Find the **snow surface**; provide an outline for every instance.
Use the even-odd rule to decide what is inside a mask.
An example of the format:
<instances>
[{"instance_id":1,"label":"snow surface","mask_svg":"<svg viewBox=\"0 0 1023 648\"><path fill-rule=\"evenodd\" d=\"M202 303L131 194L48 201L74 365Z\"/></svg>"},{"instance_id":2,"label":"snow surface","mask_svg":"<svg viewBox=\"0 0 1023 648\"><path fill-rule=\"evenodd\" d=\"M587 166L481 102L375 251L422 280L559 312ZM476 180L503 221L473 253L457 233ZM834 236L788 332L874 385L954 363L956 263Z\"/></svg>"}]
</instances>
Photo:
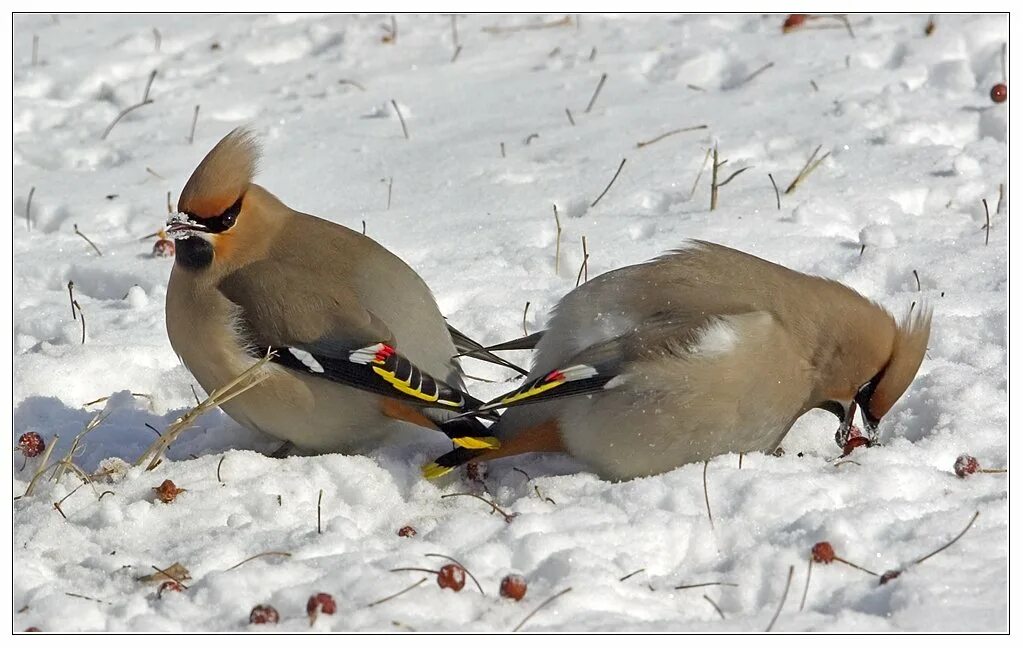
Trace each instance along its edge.
<instances>
[{"instance_id":1,"label":"snow surface","mask_svg":"<svg viewBox=\"0 0 1023 648\"><path fill-rule=\"evenodd\" d=\"M1007 203L996 213L999 184L1007 182L1007 107L990 101L1009 27L1005 16L937 16L934 35L924 36L925 16L858 16L853 39L839 26L781 34L782 16L583 16L579 24L493 34L482 28L551 22L561 16L467 16L457 22L462 49L456 61L448 17L400 16L396 43L384 43L384 16L16 16L14 21L13 150L14 357L13 438L30 429L66 445L105 404L111 416L87 437L77 463L91 472L108 456L134 460L160 430L193 405L192 379L170 348L164 329L164 298L171 259L150 258L153 233L199 159L229 129L250 123L264 140L260 182L292 206L368 232L422 273L452 324L488 343L507 339L527 330L540 329L555 302L575 285L586 236L589 277L660 254L694 236L730 245L802 271L837 278L900 314L923 299L935 307L930 351L915 382L883 424L884 446L858 450L837 466L833 416L817 411L802 418L784 442L785 456L719 456L706 471L713 526L708 522L700 464L625 483L602 482L566 456L534 456L492 463L485 484L510 523L477 499L441 495L483 490L463 477L430 484L419 477L420 464L450 447L438 435L414 430L366 456L266 457L276 441L245 430L217 410L183 436L160 467L80 489L53 509L78 481L47 482L13 505L13 627L58 631L245 631L251 607L266 602L280 610L280 630L310 630L303 605L316 591L334 594L339 613L317 619L311 630L510 630L550 594L573 589L531 618L524 630L763 631L778 607L790 564L796 573L775 631L1007 630L1007 475L954 476L955 456L969 451L987 468L1007 465ZM828 539L840 556L877 572L905 566L958 534L976 510L981 517L958 543L887 584L839 563L816 566L804 611L799 606L810 547ZM366 607L424 577L395 567L439 567L444 561L425 553L454 555L476 575L486 592L439 590L432 579L393 601ZM709 211L709 172L691 189L713 141L728 160L722 174L751 166L722 189L717 211ZM509 371L470 361L471 391L488 398L516 385ZM156 586L135 580L176 561L191 571L187 591L156 597ZM777 209L769 172L783 191L818 145L831 154ZM524 574L530 589L521 603L497 597L498 582L510 571ZM14 455L13 492L21 495L39 462ZM121 110L139 101L152 69L151 103L127 114L103 141L101 134ZM151 489L167 478L186 490L171 505L157 501ZM68 304L68 280L86 318L86 342ZM562 231L560 273L554 272L556 230L551 204L558 205ZM666 130L708 124L637 149ZM591 207L624 157L628 160L608 194ZM990 245L985 245L983 197L991 208ZM292 554L257 558L232 571L230 566L266 550ZM675 586L709 581L738 585L675 590ZM390 100L400 105L411 138L405 139ZM591 110L585 110L602 73L609 75ZM195 105L201 105L194 143L187 142ZM75 225L104 252L100 258L74 230ZM38 35L38 65L31 65L32 35ZM317 533L317 499L322 489L322 533ZM407 524L419 531L412 539L396 535ZM24 224L31 186L31 231Z\"/></svg>"}]
</instances>

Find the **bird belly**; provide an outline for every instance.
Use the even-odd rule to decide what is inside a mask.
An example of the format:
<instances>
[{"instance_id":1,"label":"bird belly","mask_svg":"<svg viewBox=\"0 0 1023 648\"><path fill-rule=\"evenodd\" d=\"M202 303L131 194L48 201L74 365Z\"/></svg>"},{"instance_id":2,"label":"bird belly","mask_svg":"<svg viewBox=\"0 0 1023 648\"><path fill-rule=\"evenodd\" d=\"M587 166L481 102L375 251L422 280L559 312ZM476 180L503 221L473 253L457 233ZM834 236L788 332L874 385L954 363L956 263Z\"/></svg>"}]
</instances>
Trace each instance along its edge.
<instances>
[{"instance_id":1,"label":"bird belly","mask_svg":"<svg viewBox=\"0 0 1023 648\"><path fill-rule=\"evenodd\" d=\"M269 375L256 386L221 405L221 409L243 426L275 437L314 452L344 451L394 430L393 422L381 414L378 399L363 392L320 378L302 375L284 367L270 363L263 368ZM173 283L168 292L168 313L203 313L203 317L168 317L167 324L170 343L186 367L208 394L227 384L258 360L259 350L249 349L239 333L236 307L226 299L216 297L200 299L185 291L174 289Z\"/></svg>"}]
</instances>

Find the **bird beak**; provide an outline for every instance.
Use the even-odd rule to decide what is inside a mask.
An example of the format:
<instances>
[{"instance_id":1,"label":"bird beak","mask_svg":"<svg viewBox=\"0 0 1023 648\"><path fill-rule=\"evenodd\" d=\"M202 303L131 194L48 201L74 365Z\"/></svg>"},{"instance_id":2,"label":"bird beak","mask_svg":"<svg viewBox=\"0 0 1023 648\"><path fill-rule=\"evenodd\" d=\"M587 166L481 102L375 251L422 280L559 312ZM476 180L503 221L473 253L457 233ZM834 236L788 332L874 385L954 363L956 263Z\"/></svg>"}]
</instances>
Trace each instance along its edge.
<instances>
[{"instance_id":1,"label":"bird beak","mask_svg":"<svg viewBox=\"0 0 1023 648\"><path fill-rule=\"evenodd\" d=\"M839 446L844 448L849 438L854 425L853 421L857 408L856 402L852 400L849 404L844 417L835 435L835 441Z\"/></svg>"},{"instance_id":2,"label":"bird beak","mask_svg":"<svg viewBox=\"0 0 1023 648\"><path fill-rule=\"evenodd\" d=\"M201 223L193 219L189 215L182 213L175 213L170 216L166 223L166 232L172 239L182 239L190 237L196 232L203 232L208 231L207 227Z\"/></svg>"}]
</instances>

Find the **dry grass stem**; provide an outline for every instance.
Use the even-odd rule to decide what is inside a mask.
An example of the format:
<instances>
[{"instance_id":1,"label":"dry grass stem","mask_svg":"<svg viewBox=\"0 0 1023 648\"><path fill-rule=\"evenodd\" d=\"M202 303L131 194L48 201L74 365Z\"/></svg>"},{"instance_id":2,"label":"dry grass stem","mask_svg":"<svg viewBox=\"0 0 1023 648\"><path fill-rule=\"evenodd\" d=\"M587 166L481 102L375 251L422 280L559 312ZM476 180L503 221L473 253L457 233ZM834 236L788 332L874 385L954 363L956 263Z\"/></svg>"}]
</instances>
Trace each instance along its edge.
<instances>
[{"instance_id":1,"label":"dry grass stem","mask_svg":"<svg viewBox=\"0 0 1023 648\"><path fill-rule=\"evenodd\" d=\"M768 172L769 179L770 179L775 192L777 209L779 210L781 209L780 202L780 196L778 188L772 174Z\"/></svg>"},{"instance_id":2,"label":"dry grass stem","mask_svg":"<svg viewBox=\"0 0 1023 648\"><path fill-rule=\"evenodd\" d=\"M562 232L557 206L555 203L553 209L554 216L556 223L556 246L555 269L556 276L560 273L560 244Z\"/></svg>"},{"instance_id":3,"label":"dry grass stem","mask_svg":"<svg viewBox=\"0 0 1023 648\"><path fill-rule=\"evenodd\" d=\"M770 632L773 628L780 614L788 595L794 571L794 566L790 566L786 583L781 600L777 609L766 629L765 632Z\"/></svg>"},{"instance_id":4,"label":"dry grass stem","mask_svg":"<svg viewBox=\"0 0 1023 648\"><path fill-rule=\"evenodd\" d=\"M712 529L714 529L714 522L712 514L707 483L707 472L709 464L709 461L705 461L703 471L703 489L705 498L705 502L709 521Z\"/></svg>"},{"instance_id":5,"label":"dry grass stem","mask_svg":"<svg viewBox=\"0 0 1023 648\"><path fill-rule=\"evenodd\" d=\"M193 120L191 125L190 132L188 139L188 143L191 145L194 141L194 136L196 128L197 122L198 117L200 109L200 105L197 104L194 109Z\"/></svg>"},{"instance_id":6,"label":"dry grass stem","mask_svg":"<svg viewBox=\"0 0 1023 648\"><path fill-rule=\"evenodd\" d=\"M980 515L980 511L977 511L963 530L951 540L937 549L919 559L915 560L913 564L920 564L937 554L949 548L965 535L968 532Z\"/></svg>"},{"instance_id":7,"label":"dry grass stem","mask_svg":"<svg viewBox=\"0 0 1023 648\"><path fill-rule=\"evenodd\" d=\"M601 77L595 90L584 112L589 113L592 108L602 89L606 81L607 77L607 73L602 73Z\"/></svg>"},{"instance_id":8,"label":"dry grass stem","mask_svg":"<svg viewBox=\"0 0 1023 648\"><path fill-rule=\"evenodd\" d=\"M826 153L818 159L817 157L822 145L818 145L804 166L784 192L787 195L793 192L802 181L808 176L830 155L830 151Z\"/></svg>"},{"instance_id":9,"label":"dry grass stem","mask_svg":"<svg viewBox=\"0 0 1023 648\"><path fill-rule=\"evenodd\" d=\"M26 226L28 230L31 230L31 212L32 202L36 188L35 186L32 186L29 192L26 205Z\"/></svg>"},{"instance_id":10,"label":"dry grass stem","mask_svg":"<svg viewBox=\"0 0 1023 648\"><path fill-rule=\"evenodd\" d=\"M231 571L243 565L248 562L258 558L269 556L274 556L289 557L293 554L289 552L277 551L267 551L249 557L234 565L226 570L224 571Z\"/></svg>"},{"instance_id":11,"label":"dry grass stem","mask_svg":"<svg viewBox=\"0 0 1023 648\"><path fill-rule=\"evenodd\" d=\"M586 237L582 235L583 259L577 276L576 287L580 286L580 280L585 277L585 281L588 281L588 260L589 256L586 244Z\"/></svg>"},{"instance_id":12,"label":"dry grass stem","mask_svg":"<svg viewBox=\"0 0 1023 648\"><path fill-rule=\"evenodd\" d=\"M703 595L703 598L709 602L713 607L717 613L718 613L722 620L725 620L725 616L718 604L709 597L707 595Z\"/></svg>"},{"instance_id":13,"label":"dry grass stem","mask_svg":"<svg viewBox=\"0 0 1023 648\"><path fill-rule=\"evenodd\" d=\"M77 224L73 224L74 233L84 239L96 252L101 258L103 255L102 251L83 233L78 229Z\"/></svg>"},{"instance_id":14,"label":"dry grass stem","mask_svg":"<svg viewBox=\"0 0 1023 648\"><path fill-rule=\"evenodd\" d=\"M565 112L571 125L575 127L575 122L571 112L566 106L565 111Z\"/></svg>"},{"instance_id":15,"label":"dry grass stem","mask_svg":"<svg viewBox=\"0 0 1023 648\"><path fill-rule=\"evenodd\" d=\"M490 26L486 26L482 28L482 32L493 34L508 33L563 27L572 25L572 18L567 15L558 20L544 23L535 23L531 24L507 26L508 27L494 25Z\"/></svg>"},{"instance_id":16,"label":"dry grass stem","mask_svg":"<svg viewBox=\"0 0 1023 648\"><path fill-rule=\"evenodd\" d=\"M601 193L590 205L591 208L595 207L604 196L609 190L614 183L621 172L628 158L623 158L620 164L611 180L605 188Z\"/></svg>"},{"instance_id":17,"label":"dry grass stem","mask_svg":"<svg viewBox=\"0 0 1023 648\"><path fill-rule=\"evenodd\" d=\"M415 583L396 593L373 602L365 606L368 608L378 605L393 599L417 587L428 580L428 579L424 577Z\"/></svg>"},{"instance_id":18,"label":"dry grass stem","mask_svg":"<svg viewBox=\"0 0 1023 648\"><path fill-rule=\"evenodd\" d=\"M535 614L558 598L570 592L573 588L569 587L548 598L524 618L511 632L516 632L520 630Z\"/></svg>"},{"instance_id":19,"label":"dry grass stem","mask_svg":"<svg viewBox=\"0 0 1023 648\"><path fill-rule=\"evenodd\" d=\"M185 429L189 428L194 421L209 411L225 403L247 391L269 377L270 373L263 371L263 367L276 356L269 350L266 355L225 385L215 390L203 401L184 415L175 420L159 438L151 444L133 465L140 466L147 460L149 460L146 470L153 470L160 461L167 449Z\"/></svg>"},{"instance_id":20,"label":"dry grass stem","mask_svg":"<svg viewBox=\"0 0 1023 648\"><path fill-rule=\"evenodd\" d=\"M527 323L526 325L527 319L527 315L531 302L528 300L525 304L523 313L522 318L522 327L524 336L528 336Z\"/></svg>"},{"instance_id":21,"label":"dry grass stem","mask_svg":"<svg viewBox=\"0 0 1023 648\"><path fill-rule=\"evenodd\" d=\"M405 139L408 140L410 139L409 134L406 123L403 116L397 103L394 99L390 99L391 103L399 119Z\"/></svg>"},{"instance_id":22,"label":"dry grass stem","mask_svg":"<svg viewBox=\"0 0 1023 648\"><path fill-rule=\"evenodd\" d=\"M708 149L705 155L705 157L701 165L698 173L694 182L689 196L689 200L692 200L703 172L706 166L707 162L711 156L713 149Z\"/></svg>"},{"instance_id":23,"label":"dry grass stem","mask_svg":"<svg viewBox=\"0 0 1023 648\"><path fill-rule=\"evenodd\" d=\"M673 135L698 130L707 129L708 125L699 125L697 126L675 129L664 133L653 138L653 139L637 143L635 148L642 148L653 144Z\"/></svg>"},{"instance_id":24,"label":"dry grass stem","mask_svg":"<svg viewBox=\"0 0 1023 648\"><path fill-rule=\"evenodd\" d=\"M442 495L440 499L444 499L452 497L471 497L479 500L485 503L491 507L491 514L495 512L503 516L507 524L510 523L516 514L510 514L504 511L493 502L473 493L454 493L450 494Z\"/></svg>"}]
</instances>

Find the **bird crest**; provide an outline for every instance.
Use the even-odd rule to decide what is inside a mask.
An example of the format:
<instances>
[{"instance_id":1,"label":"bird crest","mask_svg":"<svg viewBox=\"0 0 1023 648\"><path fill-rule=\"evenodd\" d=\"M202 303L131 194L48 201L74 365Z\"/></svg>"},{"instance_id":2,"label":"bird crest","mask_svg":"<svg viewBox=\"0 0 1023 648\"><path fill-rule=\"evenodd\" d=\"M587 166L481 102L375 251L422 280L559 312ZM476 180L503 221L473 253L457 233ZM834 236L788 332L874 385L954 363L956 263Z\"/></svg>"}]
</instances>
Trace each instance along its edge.
<instances>
[{"instance_id":1,"label":"bird crest","mask_svg":"<svg viewBox=\"0 0 1023 648\"><path fill-rule=\"evenodd\" d=\"M205 157L192 174L179 197L178 211L200 218L213 217L221 214L232 206L245 192L257 171L260 149L258 141L252 132L244 128L236 128L223 138Z\"/></svg>"}]
</instances>

